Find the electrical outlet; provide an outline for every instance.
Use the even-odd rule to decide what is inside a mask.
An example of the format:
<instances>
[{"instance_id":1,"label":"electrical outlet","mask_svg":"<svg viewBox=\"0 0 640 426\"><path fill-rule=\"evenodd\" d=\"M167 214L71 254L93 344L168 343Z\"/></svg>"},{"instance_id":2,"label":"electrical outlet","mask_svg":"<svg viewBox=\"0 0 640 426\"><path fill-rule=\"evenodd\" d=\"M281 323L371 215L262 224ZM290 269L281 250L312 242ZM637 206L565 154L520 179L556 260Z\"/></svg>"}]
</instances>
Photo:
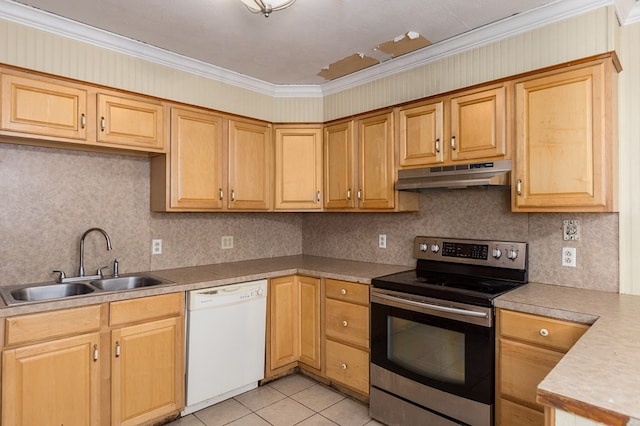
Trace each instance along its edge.
<instances>
[{"instance_id":1,"label":"electrical outlet","mask_svg":"<svg viewBox=\"0 0 640 426\"><path fill-rule=\"evenodd\" d=\"M160 239L153 239L152 242L152 254L154 255L158 254L162 254L162 240Z\"/></svg>"},{"instance_id":2,"label":"electrical outlet","mask_svg":"<svg viewBox=\"0 0 640 426\"><path fill-rule=\"evenodd\" d=\"M221 239L221 249L232 249L234 245L233 240L233 236L223 236Z\"/></svg>"},{"instance_id":3,"label":"electrical outlet","mask_svg":"<svg viewBox=\"0 0 640 426\"><path fill-rule=\"evenodd\" d=\"M384 249L386 249L387 245L387 241L386 234L379 234L378 237L378 247Z\"/></svg>"},{"instance_id":4,"label":"electrical outlet","mask_svg":"<svg viewBox=\"0 0 640 426\"><path fill-rule=\"evenodd\" d=\"M563 240L580 240L580 224L578 220L563 220Z\"/></svg>"},{"instance_id":5,"label":"electrical outlet","mask_svg":"<svg viewBox=\"0 0 640 426\"><path fill-rule=\"evenodd\" d=\"M576 248L572 247L563 247L562 250L562 266L575 267L576 267Z\"/></svg>"}]
</instances>

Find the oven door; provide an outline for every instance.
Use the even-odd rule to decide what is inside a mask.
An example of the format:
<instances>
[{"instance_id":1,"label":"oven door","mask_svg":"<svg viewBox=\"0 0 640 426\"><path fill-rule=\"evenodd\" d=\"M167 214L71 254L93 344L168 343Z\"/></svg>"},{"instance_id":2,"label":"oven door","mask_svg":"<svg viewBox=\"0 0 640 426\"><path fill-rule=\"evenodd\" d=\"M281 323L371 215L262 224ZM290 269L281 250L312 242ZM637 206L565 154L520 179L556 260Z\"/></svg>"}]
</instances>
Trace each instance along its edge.
<instances>
[{"instance_id":1,"label":"oven door","mask_svg":"<svg viewBox=\"0 0 640 426\"><path fill-rule=\"evenodd\" d=\"M488 405L493 405L494 395L494 332L492 326L492 308L473 306L442 301L385 290L373 289L371 295L371 363L396 375L449 394Z\"/></svg>"}]
</instances>

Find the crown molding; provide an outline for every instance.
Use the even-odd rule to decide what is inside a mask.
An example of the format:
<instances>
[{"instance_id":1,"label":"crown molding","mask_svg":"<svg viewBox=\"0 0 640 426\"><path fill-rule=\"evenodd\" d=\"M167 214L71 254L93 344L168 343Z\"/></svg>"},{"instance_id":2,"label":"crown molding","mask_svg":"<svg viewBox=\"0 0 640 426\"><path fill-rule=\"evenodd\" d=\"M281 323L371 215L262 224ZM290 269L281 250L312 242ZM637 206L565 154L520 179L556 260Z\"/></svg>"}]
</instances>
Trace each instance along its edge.
<instances>
[{"instance_id":1,"label":"crown molding","mask_svg":"<svg viewBox=\"0 0 640 426\"><path fill-rule=\"evenodd\" d=\"M620 25L626 25L638 22L640 22L640 1L636 0L614 0L615 11L619 21Z\"/></svg>"},{"instance_id":2,"label":"crown molding","mask_svg":"<svg viewBox=\"0 0 640 426\"><path fill-rule=\"evenodd\" d=\"M552 3L471 31L394 59L335 80L322 85L324 95L330 95L365 84L372 81L438 61L444 58L521 33L591 11L612 4L612 0L557 0Z\"/></svg>"},{"instance_id":3,"label":"crown molding","mask_svg":"<svg viewBox=\"0 0 640 426\"><path fill-rule=\"evenodd\" d=\"M0 18L40 30L141 59L259 93L277 98L297 97L314 98L337 93L396 73L405 71L517 34L612 4L614 0L557 0L547 5L468 32L458 36L341 78L317 85L277 85L161 49L43 11L6 0L0 0ZM640 7L637 0L636 5L631 12L628 19L635 13L635 19L640 20ZM617 3L635 0L615 0Z\"/></svg>"}]
</instances>

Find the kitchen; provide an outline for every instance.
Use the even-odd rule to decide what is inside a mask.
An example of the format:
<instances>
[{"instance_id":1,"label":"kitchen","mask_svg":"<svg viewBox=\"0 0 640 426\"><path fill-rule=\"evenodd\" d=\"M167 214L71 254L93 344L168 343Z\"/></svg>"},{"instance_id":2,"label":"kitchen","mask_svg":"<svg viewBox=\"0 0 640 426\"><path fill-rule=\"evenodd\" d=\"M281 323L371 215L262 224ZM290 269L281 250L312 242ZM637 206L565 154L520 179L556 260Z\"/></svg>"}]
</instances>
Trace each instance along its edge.
<instances>
[{"instance_id":1,"label":"kitchen","mask_svg":"<svg viewBox=\"0 0 640 426\"><path fill-rule=\"evenodd\" d=\"M123 271L142 271L303 254L412 266L411 242L415 235L449 235L461 237L527 241L530 247L529 281L580 287L611 292L638 293L633 239L635 213L632 194L634 147L639 131L631 126L637 113L638 87L630 76L640 73L637 54L630 50L640 31L638 23L618 28L610 5L513 38L511 43L533 43L529 48L545 57L522 67L531 69L609 50L618 44L624 71L620 76L621 213L528 213L511 213L509 191L478 191L429 193L420 195L420 212L392 214L294 213L169 214L149 212L149 159L113 154L89 153L6 144L0 145L1 183L5 197L2 209L2 235L4 243L0 249L0 285L50 280L50 269L74 270L78 236L94 225L107 229L113 240L113 251L106 253L101 245L87 245L87 256L97 267L119 258ZM202 104L197 92L210 84L203 79L56 36L3 19L0 23L1 39L13 42L0 52L0 62L172 98L174 80L181 82L181 100ZM325 97L326 118L320 115L319 99L268 99L255 95L261 102L218 101L209 107L275 121L322 121L358 112L344 109L341 98L355 96L362 100L359 112L380 106L353 89ZM563 268L559 261L561 248L566 244L561 237L562 220L575 218L581 222L581 240L574 245L578 248L577 268ZM473 59L479 51L471 51L426 67L425 74L439 66L445 73L449 62L487 61L480 76L465 76L461 82L449 82L447 87L462 87L514 71L488 71L493 63L486 59ZM572 31L572 39L563 47L567 52L544 52L547 38L563 31ZM54 58L40 54L43 45L81 62L74 69ZM513 54L506 42L496 42L490 47L505 58ZM150 239L163 239L163 254L150 255ZM234 249L220 249L220 237L233 235ZM387 249L377 249L378 234L387 234ZM122 69L131 70L131 81L123 81ZM310 108L296 109L297 101ZM234 93L235 87L226 87L221 90ZM135 83L142 74L146 83ZM102 67L104 60L115 65Z\"/></svg>"}]
</instances>

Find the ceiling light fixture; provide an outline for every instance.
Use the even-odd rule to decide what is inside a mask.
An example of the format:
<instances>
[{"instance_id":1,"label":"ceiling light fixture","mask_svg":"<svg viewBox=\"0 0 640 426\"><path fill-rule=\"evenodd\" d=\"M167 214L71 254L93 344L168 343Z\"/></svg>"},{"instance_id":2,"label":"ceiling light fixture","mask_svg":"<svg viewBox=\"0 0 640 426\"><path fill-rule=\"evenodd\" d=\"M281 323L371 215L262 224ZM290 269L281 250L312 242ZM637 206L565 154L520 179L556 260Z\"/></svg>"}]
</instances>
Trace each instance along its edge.
<instances>
[{"instance_id":1,"label":"ceiling light fixture","mask_svg":"<svg viewBox=\"0 0 640 426\"><path fill-rule=\"evenodd\" d=\"M256 14L262 14L267 18L272 12L282 10L292 5L297 0L241 0L248 10Z\"/></svg>"}]
</instances>

